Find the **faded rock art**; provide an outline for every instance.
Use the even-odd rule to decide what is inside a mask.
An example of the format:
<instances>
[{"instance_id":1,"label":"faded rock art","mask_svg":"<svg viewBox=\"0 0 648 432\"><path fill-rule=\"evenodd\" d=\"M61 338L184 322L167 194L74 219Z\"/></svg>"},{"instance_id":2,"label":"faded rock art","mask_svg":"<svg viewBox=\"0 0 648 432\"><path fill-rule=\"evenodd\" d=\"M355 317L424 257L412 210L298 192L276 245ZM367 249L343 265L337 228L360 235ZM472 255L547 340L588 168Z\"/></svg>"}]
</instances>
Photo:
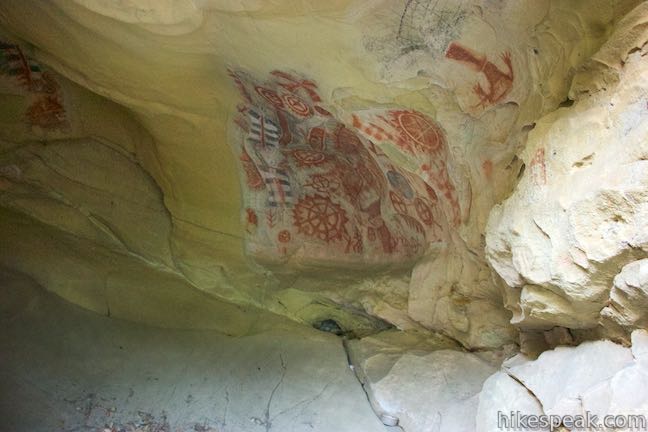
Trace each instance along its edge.
<instances>
[{"instance_id":1,"label":"faded rock art","mask_svg":"<svg viewBox=\"0 0 648 432\"><path fill-rule=\"evenodd\" d=\"M463 46L457 42L452 42L448 47L445 54L446 58L462 63L475 72L483 75L487 83L486 89L480 83L476 83L473 88L473 91L478 98L477 107L486 107L494 104L502 100L511 90L513 85L514 75L510 53L506 52L501 54L501 59L506 68L506 71L501 70L497 65L488 60L486 56Z\"/></svg>"},{"instance_id":2,"label":"faded rock art","mask_svg":"<svg viewBox=\"0 0 648 432\"><path fill-rule=\"evenodd\" d=\"M25 113L25 120L28 125L35 126L48 130L64 128L67 124L62 92L59 85L49 73L43 70L39 64L25 55L20 46L0 41L0 77L11 81L15 87L22 90L30 101L30 105Z\"/></svg>"},{"instance_id":3,"label":"faded rock art","mask_svg":"<svg viewBox=\"0 0 648 432\"><path fill-rule=\"evenodd\" d=\"M535 184L540 185L546 185L547 181L546 167L545 156L545 148L540 148L536 150L530 163L530 167L533 180Z\"/></svg>"},{"instance_id":4,"label":"faded rock art","mask_svg":"<svg viewBox=\"0 0 648 432\"><path fill-rule=\"evenodd\" d=\"M396 166L377 146L338 120L324 107L315 82L281 71L274 71L265 82L258 82L244 72L229 71L242 97L242 102L233 121L231 139L243 169L242 181L247 252L261 262L281 262L291 258L314 264L367 263L400 264L420 257L431 242L439 241L444 224L444 212L439 203L437 192L452 196L452 192L440 186L430 187L419 177ZM445 139L440 129L430 127L429 120L418 113L403 111L394 118L407 126L402 133L395 133L390 137L413 152L423 152L444 159ZM441 169L437 178L444 178Z\"/></svg>"},{"instance_id":5,"label":"faded rock art","mask_svg":"<svg viewBox=\"0 0 648 432\"><path fill-rule=\"evenodd\" d=\"M433 119L417 111L411 110L366 110L352 114L352 125L368 139L386 146L396 146L414 166L414 170L426 180L427 201L440 204L437 196L442 196L444 207L449 215L447 219L456 227L461 221L461 210L455 187L448 174L447 168L448 158L448 151L445 136L442 130ZM417 212L422 220L422 214L428 215L423 205L419 203ZM408 196L401 189L401 196Z\"/></svg>"}]
</instances>

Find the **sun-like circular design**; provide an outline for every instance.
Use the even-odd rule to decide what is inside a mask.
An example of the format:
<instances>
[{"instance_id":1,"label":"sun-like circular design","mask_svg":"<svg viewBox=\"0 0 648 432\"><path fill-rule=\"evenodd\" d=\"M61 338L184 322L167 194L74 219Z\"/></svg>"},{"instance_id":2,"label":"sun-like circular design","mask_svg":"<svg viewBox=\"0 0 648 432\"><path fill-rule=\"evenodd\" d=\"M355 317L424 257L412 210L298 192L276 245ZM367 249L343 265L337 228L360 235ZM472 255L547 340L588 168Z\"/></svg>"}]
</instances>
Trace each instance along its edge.
<instances>
[{"instance_id":1,"label":"sun-like circular design","mask_svg":"<svg viewBox=\"0 0 648 432\"><path fill-rule=\"evenodd\" d=\"M296 96L291 94L284 94L283 97L284 102L293 113L301 117L307 117L311 115L311 109L303 100Z\"/></svg>"},{"instance_id":2,"label":"sun-like circular design","mask_svg":"<svg viewBox=\"0 0 648 432\"><path fill-rule=\"evenodd\" d=\"M398 125L407 138L412 141L415 147L424 152L429 153L437 151L443 144L444 138L438 126L430 119L420 113L411 111L400 111L395 113Z\"/></svg>"},{"instance_id":3,"label":"sun-like circular design","mask_svg":"<svg viewBox=\"0 0 648 432\"><path fill-rule=\"evenodd\" d=\"M305 196L299 199L293 210L293 222L300 234L319 239L328 243L334 240L339 240L343 238L346 232L345 225L348 220L346 216L346 212L340 205L333 202L329 197L316 194L312 196Z\"/></svg>"},{"instance_id":4,"label":"sun-like circular design","mask_svg":"<svg viewBox=\"0 0 648 432\"><path fill-rule=\"evenodd\" d=\"M271 104L278 108L283 108L284 104L280 96L273 90L260 86L255 87L256 92L269 102Z\"/></svg>"}]
</instances>

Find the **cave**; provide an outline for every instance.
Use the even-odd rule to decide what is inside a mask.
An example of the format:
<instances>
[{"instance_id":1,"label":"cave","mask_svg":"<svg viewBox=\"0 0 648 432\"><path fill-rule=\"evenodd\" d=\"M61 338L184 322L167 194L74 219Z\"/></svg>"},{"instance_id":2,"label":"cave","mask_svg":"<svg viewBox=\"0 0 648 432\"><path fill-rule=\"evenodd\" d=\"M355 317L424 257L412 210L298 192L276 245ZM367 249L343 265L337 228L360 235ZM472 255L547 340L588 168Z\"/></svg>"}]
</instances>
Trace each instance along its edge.
<instances>
[{"instance_id":1,"label":"cave","mask_svg":"<svg viewBox=\"0 0 648 432\"><path fill-rule=\"evenodd\" d=\"M648 2L632 0L2 0L0 14L0 430L11 432L491 432L507 430L648 430Z\"/></svg>"}]
</instances>

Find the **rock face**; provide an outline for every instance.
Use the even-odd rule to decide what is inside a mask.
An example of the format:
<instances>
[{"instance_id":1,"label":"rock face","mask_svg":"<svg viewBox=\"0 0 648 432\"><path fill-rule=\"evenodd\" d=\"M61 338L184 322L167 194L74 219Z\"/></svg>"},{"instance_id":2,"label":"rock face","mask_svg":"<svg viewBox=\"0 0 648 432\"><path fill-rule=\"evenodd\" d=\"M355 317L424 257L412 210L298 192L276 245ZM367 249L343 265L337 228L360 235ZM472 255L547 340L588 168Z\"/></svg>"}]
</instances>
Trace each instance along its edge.
<instances>
[{"instance_id":1,"label":"rock face","mask_svg":"<svg viewBox=\"0 0 648 432\"><path fill-rule=\"evenodd\" d=\"M645 330L638 330L632 333L632 350L608 341L586 342L577 347L560 347L542 354L538 359L533 361L523 358L516 358L504 364L503 371L495 374L486 381L480 395L476 431L500 431L505 421L512 422L510 412L531 415L549 415L556 419L588 415L597 418L596 426L602 427L606 416L625 416L618 421L636 422L637 427L644 427L648 410L648 395L646 391L645 346L648 334ZM630 423L618 424L620 430L631 430ZM550 430L546 428L537 430Z\"/></svg>"},{"instance_id":2,"label":"rock face","mask_svg":"<svg viewBox=\"0 0 648 432\"><path fill-rule=\"evenodd\" d=\"M611 38L574 78L570 96L575 101L572 106L560 109L538 121L531 133L523 157L527 168L513 195L492 210L486 234L488 260L506 286L507 307L513 312L513 323L522 329L548 329L557 325L580 330L598 328L601 315L632 330L634 305L625 313L619 296L629 295L624 279L638 271L638 263L625 265L645 255L646 247L645 227L648 180L645 175L648 128L646 98L648 94L645 51L641 51L648 37L642 24L647 9L644 3L621 21ZM603 320L602 324L610 335L609 325ZM641 302L642 294L633 294ZM614 306L620 306L622 310L614 312ZM626 319L618 317L627 313Z\"/></svg>"},{"instance_id":3,"label":"rock face","mask_svg":"<svg viewBox=\"0 0 648 432\"><path fill-rule=\"evenodd\" d=\"M628 264L624 266L619 274L615 276L610 294L609 305L601 310L601 315L605 321L602 322L610 321L619 325L629 331L639 328L648 328L648 323L646 313L648 302L648 260L643 259Z\"/></svg>"},{"instance_id":4,"label":"rock face","mask_svg":"<svg viewBox=\"0 0 648 432\"><path fill-rule=\"evenodd\" d=\"M393 332L349 342L348 347L350 359L376 413L387 424L397 425L406 431L474 431L479 392L485 379L495 371L495 367L475 355L458 350L457 346L441 338L431 339L415 334L401 334Z\"/></svg>"},{"instance_id":5,"label":"rock face","mask_svg":"<svg viewBox=\"0 0 648 432\"><path fill-rule=\"evenodd\" d=\"M0 270L0 292L4 301L0 313L1 335L0 384L4 394L0 399L0 414L4 430L43 432L56 430L129 431L258 432L271 430L384 432L383 426L372 411L346 360L343 348L338 338L306 328L294 326L241 337L229 337L213 331L183 331L157 328L107 318L89 312L63 301L22 277Z\"/></svg>"}]
</instances>

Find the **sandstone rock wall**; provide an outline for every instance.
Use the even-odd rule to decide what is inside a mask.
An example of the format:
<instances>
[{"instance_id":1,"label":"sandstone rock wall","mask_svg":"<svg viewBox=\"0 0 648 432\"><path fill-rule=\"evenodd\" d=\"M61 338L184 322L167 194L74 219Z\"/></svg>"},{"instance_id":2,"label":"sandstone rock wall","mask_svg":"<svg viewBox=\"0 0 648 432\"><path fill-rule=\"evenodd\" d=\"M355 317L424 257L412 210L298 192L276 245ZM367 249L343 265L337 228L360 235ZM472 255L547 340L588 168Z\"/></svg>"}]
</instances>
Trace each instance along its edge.
<instances>
[{"instance_id":1,"label":"sandstone rock wall","mask_svg":"<svg viewBox=\"0 0 648 432\"><path fill-rule=\"evenodd\" d=\"M573 232L579 241L564 248L578 265L559 264L565 284L548 276L544 255L562 264L567 258L556 250L547 255L547 240L529 220L548 213L557 191L531 205L518 197L541 189L535 182L571 181L552 166L553 147L540 150L545 131L569 126L574 136L581 131L569 121L593 124L605 117L612 127L587 140L589 147L607 140L641 142L642 127L626 129L641 116L641 51L628 52L641 45L644 13L635 1L404 2L208 2L7 1L2 5L1 89L3 101L0 200L8 247L1 253L2 264L27 273L63 297L106 314L112 300L105 300L117 273L123 297L158 285L157 278L173 279L179 292L203 293L236 309L266 310L268 321L279 315L310 324L333 318L344 330L364 334L393 325L402 329L439 331L472 348L494 348L517 339L504 300L514 315L514 324L542 329L558 325L594 328L614 276L628 261L641 258L636 246L613 245L613 250L586 236L591 224L618 232L617 238L638 246L641 240L628 238L635 220L603 222L609 215L578 219ZM607 193L572 208L573 212L595 214L598 207L640 206L640 189L630 199ZM600 156L570 143L568 159L580 173L599 172L597 163L617 153L611 148ZM509 286L502 291L486 261L484 232L491 208L510 194L522 176L513 196L493 213L487 235L489 263ZM535 247L542 258L536 262L525 252L506 252L515 241ZM640 146L614 163L619 167L642 159ZM642 182L637 179L613 187L628 192ZM572 106L549 115L565 100L571 87ZM116 263L128 262L129 276L114 270ZM586 278L578 264L593 268ZM564 292L578 291L564 303Z\"/></svg>"}]
</instances>

